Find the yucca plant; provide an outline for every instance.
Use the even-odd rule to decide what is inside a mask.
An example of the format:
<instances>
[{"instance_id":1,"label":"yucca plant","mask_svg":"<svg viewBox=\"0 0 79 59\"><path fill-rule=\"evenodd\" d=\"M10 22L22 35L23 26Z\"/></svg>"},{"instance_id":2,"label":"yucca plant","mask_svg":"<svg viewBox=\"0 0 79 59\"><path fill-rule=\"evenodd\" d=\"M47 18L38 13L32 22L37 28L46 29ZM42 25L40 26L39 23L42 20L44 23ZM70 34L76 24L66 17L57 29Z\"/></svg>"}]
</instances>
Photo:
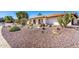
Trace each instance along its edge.
<instances>
[{"instance_id":1,"label":"yucca plant","mask_svg":"<svg viewBox=\"0 0 79 59\"><path fill-rule=\"evenodd\" d=\"M63 23L62 25L63 20L62 17L58 17L57 20L59 24L59 25L63 27Z\"/></svg>"},{"instance_id":2,"label":"yucca plant","mask_svg":"<svg viewBox=\"0 0 79 59\"><path fill-rule=\"evenodd\" d=\"M72 19L76 18L70 13L65 14L63 17L58 17L58 19L57 19L59 24L63 27L67 27L67 26L72 20Z\"/></svg>"}]
</instances>

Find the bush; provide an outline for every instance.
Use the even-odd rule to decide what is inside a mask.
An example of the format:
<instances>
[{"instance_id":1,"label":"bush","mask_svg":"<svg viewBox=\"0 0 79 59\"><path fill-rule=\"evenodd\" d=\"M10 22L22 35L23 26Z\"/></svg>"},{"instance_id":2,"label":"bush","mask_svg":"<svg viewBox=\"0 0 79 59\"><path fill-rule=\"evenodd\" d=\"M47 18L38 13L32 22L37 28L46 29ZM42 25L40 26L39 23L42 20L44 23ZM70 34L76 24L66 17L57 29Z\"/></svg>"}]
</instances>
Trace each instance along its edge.
<instances>
[{"instance_id":1,"label":"bush","mask_svg":"<svg viewBox=\"0 0 79 59\"><path fill-rule=\"evenodd\" d=\"M27 21L27 19L23 18L21 19L19 19L15 20L15 23L23 25L23 26L26 25Z\"/></svg>"},{"instance_id":2,"label":"bush","mask_svg":"<svg viewBox=\"0 0 79 59\"><path fill-rule=\"evenodd\" d=\"M52 27L52 25L49 25L49 27Z\"/></svg>"},{"instance_id":3,"label":"bush","mask_svg":"<svg viewBox=\"0 0 79 59\"><path fill-rule=\"evenodd\" d=\"M3 22L10 23L14 22L14 18L13 20L12 16L6 16L3 18Z\"/></svg>"},{"instance_id":4,"label":"bush","mask_svg":"<svg viewBox=\"0 0 79 59\"><path fill-rule=\"evenodd\" d=\"M22 26L26 25L27 21L28 20L24 18L20 20L21 25L24 25Z\"/></svg>"},{"instance_id":5,"label":"bush","mask_svg":"<svg viewBox=\"0 0 79 59\"><path fill-rule=\"evenodd\" d=\"M38 26L40 27L46 27L46 25L45 24L41 24L41 25Z\"/></svg>"},{"instance_id":6,"label":"bush","mask_svg":"<svg viewBox=\"0 0 79 59\"><path fill-rule=\"evenodd\" d=\"M15 23L20 24L20 20L18 18L17 20L16 18Z\"/></svg>"},{"instance_id":7,"label":"bush","mask_svg":"<svg viewBox=\"0 0 79 59\"><path fill-rule=\"evenodd\" d=\"M15 26L12 27L8 30L11 32L19 31L21 29L19 27Z\"/></svg>"},{"instance_id":8,"label":"bush","mask_svg":"<svg viewBox=\"0 0 79 59\"><path fill-rule=\"evenodd\" d=\"M39 27L42 27L42 25L41 23Z\"/></svg>"}]
</instances>

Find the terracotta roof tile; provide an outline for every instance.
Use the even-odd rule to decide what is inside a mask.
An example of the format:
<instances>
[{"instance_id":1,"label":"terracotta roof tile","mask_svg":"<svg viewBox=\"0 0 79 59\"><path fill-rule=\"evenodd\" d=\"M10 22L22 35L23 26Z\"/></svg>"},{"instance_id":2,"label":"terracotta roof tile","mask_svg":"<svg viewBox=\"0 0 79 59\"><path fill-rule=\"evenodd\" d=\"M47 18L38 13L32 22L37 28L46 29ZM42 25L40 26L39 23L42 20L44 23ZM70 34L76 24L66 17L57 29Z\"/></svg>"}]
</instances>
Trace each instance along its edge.
<instances>
[{"instance_id":1,"label":"terracotta roof tile","mask_svg":"<svg viewBox=\"0 0 79 59\"><path fill-rule=\"evenodd\" d=\"M66 14L50 14L52 15L44 16L38 16L33 18L50 18L55 17L64 16ZM73 15L74 15L74 14L73 13Z\"/></svg>"}]
</instances>

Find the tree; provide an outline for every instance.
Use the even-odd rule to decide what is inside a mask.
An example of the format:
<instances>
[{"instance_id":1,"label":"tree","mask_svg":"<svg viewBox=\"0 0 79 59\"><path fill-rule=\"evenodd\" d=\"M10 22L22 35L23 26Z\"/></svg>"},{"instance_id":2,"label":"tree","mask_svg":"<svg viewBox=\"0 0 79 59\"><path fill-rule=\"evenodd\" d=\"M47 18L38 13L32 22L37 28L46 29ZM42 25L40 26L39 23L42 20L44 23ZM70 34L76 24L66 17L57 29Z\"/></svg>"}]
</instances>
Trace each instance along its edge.
<instances>
[{"instance_id":1,"label":"tree","mask_svg":"<svg viewBox=\"0 0 79 59\"><path fill-rule=\"evenodd\" d=\"M68 24L75 18L74 15L70 14L72 13L67 13L62 17L58 17L57 19L59 23L62 27L67 27Z\"/></svg>"},{"instance_id":2,"label":"tree","mask_svg":"<svg viewBox=\"0 0 79 59\"><path fill-rule=\"evenodd\" d=\"M16 15L18 19L17 18L16 23L23 25L25 25L29 17L28 13L24 11L19 11L15 13L17 14Z\"/></svg>"},{"instance_id":3,"label":"tree","mask_svg":"<svg viewBox=\"0 0 79 59\"><path fill-rule=\"evenodd\" d=\"M0 22L3 22L3 17L1 17L0 20Z\"/></svg>"},{"instance_id":4,"label":"tree","mask_svg":"<svg viewBox=\"0 0 79 59\"><path fill-rule=\"evenodd\" d=\"M18 11L17 13L16 11L16 15L18 19L27 18L28 20L29 16L28 13L24 11Z\"/></svg>"},{"instance_id":5,"label":"tree","mask_svg":"<svg viewBox=\"0 0 79 59\"><path fill-rule=\"evenodd\" d=\"M39 13L38 12L38 16L41 16L43 14Z\"/></svg>"},{"instance_id":6,"label":"tree","mask_svg":"<svg viewBox=\"0 0 79 59\"><path fill-rule=\"evenodd\" d=\"M3 19L4 22L10 23L14 21L15 20L11 17L13 16L5 16Z\"/></svg>"}]
</instances>

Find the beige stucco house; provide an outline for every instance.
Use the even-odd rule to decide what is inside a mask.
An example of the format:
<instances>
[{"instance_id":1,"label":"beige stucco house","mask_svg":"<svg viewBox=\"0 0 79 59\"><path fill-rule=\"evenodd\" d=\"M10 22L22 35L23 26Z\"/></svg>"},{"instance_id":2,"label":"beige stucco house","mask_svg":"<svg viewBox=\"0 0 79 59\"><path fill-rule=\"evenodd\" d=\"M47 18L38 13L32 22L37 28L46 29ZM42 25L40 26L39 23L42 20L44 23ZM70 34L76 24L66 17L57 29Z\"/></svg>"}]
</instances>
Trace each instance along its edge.
<instances>
[{"instance_id":1,"label":"beige stucco house","mask_svg":"<svg viewBox=\"0 0 79 59\"><path fill-rule=\"evenodd\" d=\"M57 22L57 17L66 15L64 14L53 14L51 15L43 16L39 16L32 18L30 19L32 20L30 20L32 24L42 24L55 25L59 25L58 20ZM70 23L67 25L77 25L79 22L78 21L79 19L77 15L75 14L71 14L74 15L76 17L75 20L74 20Z\"/></svg>"}]
</instances>

